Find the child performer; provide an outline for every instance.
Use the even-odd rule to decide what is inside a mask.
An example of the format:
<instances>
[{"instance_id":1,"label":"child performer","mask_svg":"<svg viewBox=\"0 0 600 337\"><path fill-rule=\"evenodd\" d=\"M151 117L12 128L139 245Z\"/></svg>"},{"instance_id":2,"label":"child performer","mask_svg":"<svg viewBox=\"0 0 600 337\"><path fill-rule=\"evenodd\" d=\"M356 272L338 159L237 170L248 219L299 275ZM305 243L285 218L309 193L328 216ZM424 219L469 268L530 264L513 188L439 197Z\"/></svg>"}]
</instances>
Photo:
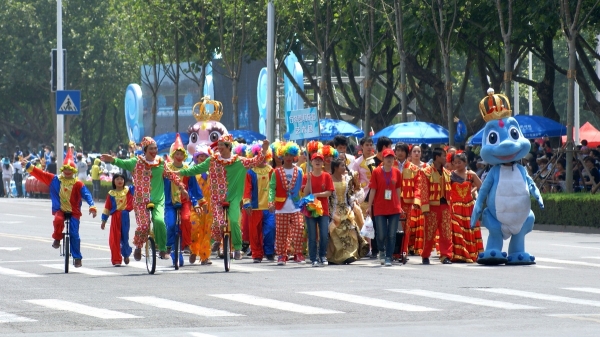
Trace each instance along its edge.
<instances>
[{"instance_id":1,"label":"child performer","mask_svg":"<svg viewBox=\"0 0 600 337\"><path fill-rule=\"evenodd\" d=\"M265 161L248 171L246 181L243 201L243 205L249 225L249 239L252 256L254 263L260 263L265 255L269 262L274 262L275 246L275 215L269 211L269 186L273 168L265 163L273 158L270 150L265 158ZM251 156L257 156L261 150L261 145L256 144L247 150Z\"/></svg>"},{"instance_id":2,"label":"child performer","mask_svg":"<svg viewBox=\"0 0 600 337\"><path fill-rule=\"evenodd\" d=\"M190 216L191 224L191 240L189 261L192 265L198 256L201 261L200 265L211 265L212 263L209 258L211 254L211 248L210 244L211 238L211 234L215 242L217 251L221 240L220 229L213 222L213 216L211 212L199 212L201 213L192 212ZM208 173L197 174L195 178L207 203L207 209L211 209L210 187L209 182ZM199 144L196 148L196 152L194 155L194 163L197 164L204 162L210 155L210 151L207 145Z\"/></svg>"},{"instance_id":3,"label":"child performer","mask_svg":"<svg viewBox=\"0 0 600 337\"><path fill-rule=\"evenodd\" d=\"M285 265L288 259L287 253L291 242L296 249L295 260L300 263L306 263L303 254L298 252L302 246L303 216L299 208L300 196L300 190L303 177L303 173L301 169L295 166L294 162L299 153L299 146L293 143L287 143L281 145L278 150L277 156L283 156L283 165L276 168L270 182L269 197L269 209L271 213L275 213L276 223L276 241L275 245L278 258L277 265Z\"/></svg>"},{"instance_id":4,"label":"child performer","mask_svg":"<svg viewBox=\"0 0 600 337\"><path fill-rule=\"evenodd\" d=\"M133 200L134 186L125 187L125 176L119 173L113 175L112 184L113 189L108 192L102 217L101 229L104 230L109 214L111 218L109 237L109 245L111 252L111 261L114 266L120 266L122 262L122 257L125 264L129 264L129 258L132 252L132 249L128 242L129 238L130 222L129 214L133 209Z\"/></svg>"},{"instance_id":5,"label":"child performer","mask_svg":"<svg viewBox=\"0 0 600 337\"><path fill-rule=\"evenodd\" d=\"M29 174L50 187L50 195L52 203L52 208L54 231L52 235L54 240L52 246L53 248L58 249L63 236L62 232L64 228L65 213L71 213L69 232L70 232L70 241L71 253L74 259L74 265L77 269L82 266L82 256L80 251L79 220L81 216L81 204L83 199L89 204L89 212L95 219L97 212L91 194L84 184L74 176L77 172L71 149L69 149L64 160L63 166L60 168L61 174L57 175L43 171L39 168L34 167L31 163L24 159L20 162Z\"/></svg>"}]
</instances>

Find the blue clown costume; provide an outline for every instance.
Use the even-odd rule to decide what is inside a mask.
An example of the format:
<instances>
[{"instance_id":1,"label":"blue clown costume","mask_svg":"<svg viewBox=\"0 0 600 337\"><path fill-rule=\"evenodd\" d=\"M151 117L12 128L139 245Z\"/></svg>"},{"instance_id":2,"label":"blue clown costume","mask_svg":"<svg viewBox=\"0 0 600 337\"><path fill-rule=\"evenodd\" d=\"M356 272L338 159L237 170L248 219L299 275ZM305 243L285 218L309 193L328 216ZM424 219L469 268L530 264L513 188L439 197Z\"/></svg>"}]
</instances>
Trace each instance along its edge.
<instances>
[{"instance_id":1,"label":"blue clown costume","mask_svg":"<svg viewBox=\"0 0 600 337\"><path fill-rule=\"evenodd\" d=\"M133 251L129 243L130 219L129 215L133 208L134 186L129 186L120 191L115 189L109 191L106 200L104 210L101 217L102 222L105 223L110 215L111 219L109 238L109 245L111 252L111 261L113 265L120 265L122 261L122 256L125 260L125 264L129 264L129 257Z\"/></svg>"},{"instance_id":2,"label":"blue clown costume","mask_svg":"<svg viewBox=\"0 0 600 337\"><path fill-rule=\"evenodd\" d=\"M488 240L484 252L479 254L477 263L487 265L505 264L510 265L522 265L535 264L535 257L525 251L525 236L533 229L535 218L531 208L531 194L537 201L541 209L544 207L542 198L538 189L524 167L516 162L524 157L530 150L530 142L525 138L520 130L518 122L511 115L510 104L506 96L499 94L495 95L493 89L488 89L488 96L481 100L479 107L486 124L484 129L482 145L480 154L483 160L493 166L484 180L471 217L471 228L475 227L477 221L483 215L481 224L489 230ZM510 238L508 253L502 251L503 241ZM487 207L483 209L484 201Z\"/></svg>"},{"instance_id":3,"label":"blue clown costume","mask_svg":"<svg viewBox=\"0 0 600 337\"><path fill-rule=\"evenodd\" d=\"M206 203L201 190L195 177L183 177L182 181L188 193L189 198L181 195L178 186L164 178L165 210L165 222L167 230L167 247L171 247L175 244L175 240L177 232L177 211L180 210L180 218L179 229L181 236L181 247L182 249L191 245L192 241L191 236L191 225L190 212L197 209ZM187 151L181 140L179 133L177 133L175 141L170 148L170 156L173 161L175 153L179 150L187 159ZM172 161L167 164L167 168L174 172L188 168L187 164ZM180 251L179 256L180 261L179 265L183 265L183 256ZM173 261L176 253L172 251L171 254Z\"/></svg>"},{"instance_id":4,"label":"blue clown costume","mask_svg":"<svg viewBox=\"0 0 600 337\"><path fill-rule=\"evenodd\" d=\"M81 267L81 263L82 255L80 249L79 225L80 223L82 198L88 203L90 212L95 218L96 214L96 208L91 194L84 184L76 178L77 170L70 148L67 153L59 176L51 173L45 172L40 169L35 167L29 162L25 166L27 172L43 183L50 187L50 193L52 209L54 230L52 236L54 240L52 247L58 249L63 236L62 233L64 226L65 214L71 214L69 231L70 233L70 245L75 267ZM65 169L72 172L69 174L64 172Z\"/></svg>"}]
</instances>

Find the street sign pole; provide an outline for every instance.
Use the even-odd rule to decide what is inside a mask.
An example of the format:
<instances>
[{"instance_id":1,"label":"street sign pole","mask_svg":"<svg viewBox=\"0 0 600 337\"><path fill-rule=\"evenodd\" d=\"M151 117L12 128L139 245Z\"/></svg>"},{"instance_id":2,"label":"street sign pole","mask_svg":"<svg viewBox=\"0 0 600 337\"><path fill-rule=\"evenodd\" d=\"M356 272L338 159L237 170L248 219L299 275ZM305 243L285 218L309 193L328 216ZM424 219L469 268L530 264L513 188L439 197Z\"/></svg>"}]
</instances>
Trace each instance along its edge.
<instances>
[{"instance_id":1,"label":"street sign pole","mask_svg":"<svg viewBox=\"0 0 600 337\"><path fill-rule=\"evenodd\" d=\"M57 0L57 91L64 90L63 65L63 53L59 51L63 51L62 40L62 0ZM56 154L57 173L60 172L60 167L62 167L63 159L64 128L64 115L57 113L56 138L55 152Z\"/></svg>"}]
</instances>

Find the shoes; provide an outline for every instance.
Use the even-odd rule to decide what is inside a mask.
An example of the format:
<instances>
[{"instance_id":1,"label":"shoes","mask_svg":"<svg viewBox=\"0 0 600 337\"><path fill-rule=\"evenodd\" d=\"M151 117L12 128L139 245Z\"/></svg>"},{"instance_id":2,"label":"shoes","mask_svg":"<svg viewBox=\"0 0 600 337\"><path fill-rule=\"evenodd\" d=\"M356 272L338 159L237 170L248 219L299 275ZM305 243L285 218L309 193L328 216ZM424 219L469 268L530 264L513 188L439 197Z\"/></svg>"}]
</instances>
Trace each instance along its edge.
<instances>
[{"instance_id":1,"label":"shoes","mask_svg":"<svg viewBox=\"0 0 600 337\"><path fill-rule=\"evenodd\" d=\"M196 257L196 254L190 254L189 257L189 263L191 264L195 263L197 255Z\"/></svg>"},{"instance_id":2,"label":"shoes","mask_svg":"<svg viewBox=\"0 0 600 337\"><path fill-rule=\"evenodd\" d=\"M160 259L168 259L170 255L170 253L163 251L162 250L159 254Z\"/></svg>"},{"instance_id":3,"label":"shoes","mask_svg":"<svg viewBox=\"0 0 600 337\"><path fill-rule=\"evenodd\" d=\"M267 254L266 257L267 261L270 262L275 262L275 258L274 254Z\"/></svg>"},{"instance_id":4,"label":"shoes","mask_svg":"<svg viewBox=\"0 0 600 337\"><path fill-rule=\"evenodd\" d=\"M75 268L79 268L82 267L82 259L74 259L74 266Z\"/></svg>"},{"instance_id":5,"label":"shoes","mask_svg":"<svg viewBox=\"0 0 600 337\"><path fill-rule=\"evenodd\" d=\"M323 266L328 265L328 262L326 257L321 257L320 260L320 266Z\"/></svg>"},{"instance_id":6,"label":"shoes","mask_svg":"<svg viewBox=\"0 0 600 337\"><path fill-rule=\"evenodd\" d=\"M385 264L385 252L381 252L380 250L379 255L380 264L383 265Z\"/></svg>"},{"instance_id":7,"label":"shoes","mask_svg":"<svg viewBox=\"0 0 600 337\"><path fill-rule=\"evenodd\" d=\"M250 246L249 242L243 242L242 245L242 252L247 253L249 250L249 246Z\"/></svg>"},{"instance_id":8,"label":"shoes","mask_svg":"<svg viewBox=\"0 0 600 337\"><path fill-rule=\"evenodd\" d=\"M373 254L372 252L370 258L373 259L377 259L377 252L374 252Z\"/></svg>"},{"instance_id":9,"label":"shoes","mask_svg":"<svg viewBox=\"0 0 600 337\"><path fill-rule=\"evenodd\" d=\"M207 260L202 260L200 264L203 265L212 265L212 261L209 259L205 259Z\"/></svg>"},{"instance_id":10,"label":"shoes","mask_svg":"<svg viewBox=\"0 0 600 337\"><path fill-rule=\"evenodd\" d=\"M116 263L112 265L115 267L121 267L121 263Z\"/></svg>"},{"instance_id":11,"label":"shoes","mask_svg":"<svg viewBox=\"0 0 600 337\"><path fill-rule=\"evenodd\" d=\"M313 266L311 267L319 267L319 262L317 261L313 261L311 265Z\"/></svg>"},{"instance_id":12,"label":"shoes","mask_svg":"<svg viewBox=\"0 0 600 337\"><path fill-rule=\"evenodd\" d=\"M215 241L212 246L211 251L212 252L217 252L219 250L220 246L220 242Z\"/></svg>"},{"instance_id":13,"label":"shoes","mask_svg":"<svg viewBox=\"0 0 600 337\"><path fill-rule=\"evenodd\" d=\"M137 248L134 250L133 257L134 255L134 260L136 261L140 261L141 259L141 248Z\"/></svg>"},{"instance_id":14,"label":"shoes","mask_svg":"<svg viewBox=\"0 0 600 337\"><path fill-rule=\"evenodd\" d=\"M430 265L430 261L429 258L422 258L422 264L425 265Z\"/></svg>"},{"instance_id":15,"label":"shoes","mask_svg":"<svg viewBox=\"0 0 600 337\"><path fill-rule=\"evenodd\" d=\"M451 260L449 258L445 257L442 261L441 263L444 264L452 264Z\"/></svg>"},{"instance_id":16,"label":"shoes","mask_svg":"<svg viewBox=\"0 0 600 337\"><path fill-rule=\"evenodd\" d=\"M365 257L370 258L372 257L372 253L370 250L365 256Z\"/></svg>"},{"instance_id":17,"label":"shoes","mask_svg":"<svg viewBox=\"0 0 600 337\"><path fill-rule=\"evenodd\" d=\"M386 267L390 267L392 266L392 262L390 258L386 258L385 261L384 266Z\"/></svg>"},{"instance_id":18,"label":"shoes","mask_svg":"<svg viewBox=\"0 0 600 337\"><path fill-rule=\"evenodd\" d=\"M278 258L277 265L282 265L280 266L286 265L287 257L288 256L279 256Z\"/></svg>"},{"instance_id":19,"label":"shoes","mask_svg":"<svg viewBox=\"0 0 600 337\"><path fill-rule=\"evenodd\" d=\"M251 255L252 257L252 253L251 249L249 249L246 254L246 256L250 257Z\"/></svg>"},{"instance_id":20,"label":"shoes","mask_svg":"<svg viewBox=\"0 0 600 337\"><path fill-rule=\"evenodd\" d=\"M123 262L124 260L125 265L128 265L130 261L129 257L124 257Z\"/></svg>"},{"instance_id":21,"label":"shoes","mask_svg":"<svg viewBox=\"0 0 600 337\"><path fill-rule=\"evenodd\" d=\"M242 260L242 255L241 251L237 251L237 249L234 254L234 259L237 260Z\"/></svg>"},{"instance_id":22,"label":"shoes","mask_svg":"<svg viewBox=\"0 0 600 337\"><path fill-rule=\"evenodd\" d=\"M253 258L253 263L261 263L262 261L262 259L260 258L255 258L254 260Z\"/></svg>"},{"instance_id":23,"label":"shoes","mask_svg":"<svg viewBox=\"0 0 600 337\"><path fill-rule=\"evenodd\" d=\"M189 246L186 246L183 250L184 254L191 255L191 250L190 252Z\"/></svg>"},{"instance_id":24,"label":"shoes","mask_svg":"<svg viewBox=\"0 0 600 337\"><path fill-rule=\"evenodd\" d=\"M296 254L294 258L294 261L300 264L305 264L306 262L304 257L303 254Z\"/></svg>"},{"instance_id":25,"label":"shoes","mask_svg":"<svg viewBox=\"0 0 600 337\"><path fill-rule=\"evenodd\" d=\"M56 249L60 248L60 240L54 240L52 246L52 247Z\"/></svg>"}]
</instances>

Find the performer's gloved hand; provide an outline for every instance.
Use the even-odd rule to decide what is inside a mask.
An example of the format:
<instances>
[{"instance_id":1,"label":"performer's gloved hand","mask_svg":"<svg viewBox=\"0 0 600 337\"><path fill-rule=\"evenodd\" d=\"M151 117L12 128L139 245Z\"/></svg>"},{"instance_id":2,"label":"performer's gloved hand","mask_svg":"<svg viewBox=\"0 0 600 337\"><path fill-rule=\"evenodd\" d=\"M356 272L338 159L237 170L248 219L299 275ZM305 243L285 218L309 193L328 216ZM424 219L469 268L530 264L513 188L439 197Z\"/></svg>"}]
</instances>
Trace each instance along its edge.
<instances>
[{"instance_id":1,"label":"performer's gloved hand","mask_svg":"<svg viewBox=\"0 0 600 337\"><path fill-rule=\"evenodd\" d=\"M89 215L90 213L93 217L94 218L95 218L97 214L97 210L95 208L91 208L89 211Z\"/></svg>"},{"instance_id":2,"label":"performer's gloved hand","mask_svg":"<svg viewBox=\"0 0 600 337\"><path fill-rule=\"evenodd\" d=\"M538 200L538 204L541 210L545 209L544 208L544 204L542 200Z\"/></svg>"}]
</instances>

